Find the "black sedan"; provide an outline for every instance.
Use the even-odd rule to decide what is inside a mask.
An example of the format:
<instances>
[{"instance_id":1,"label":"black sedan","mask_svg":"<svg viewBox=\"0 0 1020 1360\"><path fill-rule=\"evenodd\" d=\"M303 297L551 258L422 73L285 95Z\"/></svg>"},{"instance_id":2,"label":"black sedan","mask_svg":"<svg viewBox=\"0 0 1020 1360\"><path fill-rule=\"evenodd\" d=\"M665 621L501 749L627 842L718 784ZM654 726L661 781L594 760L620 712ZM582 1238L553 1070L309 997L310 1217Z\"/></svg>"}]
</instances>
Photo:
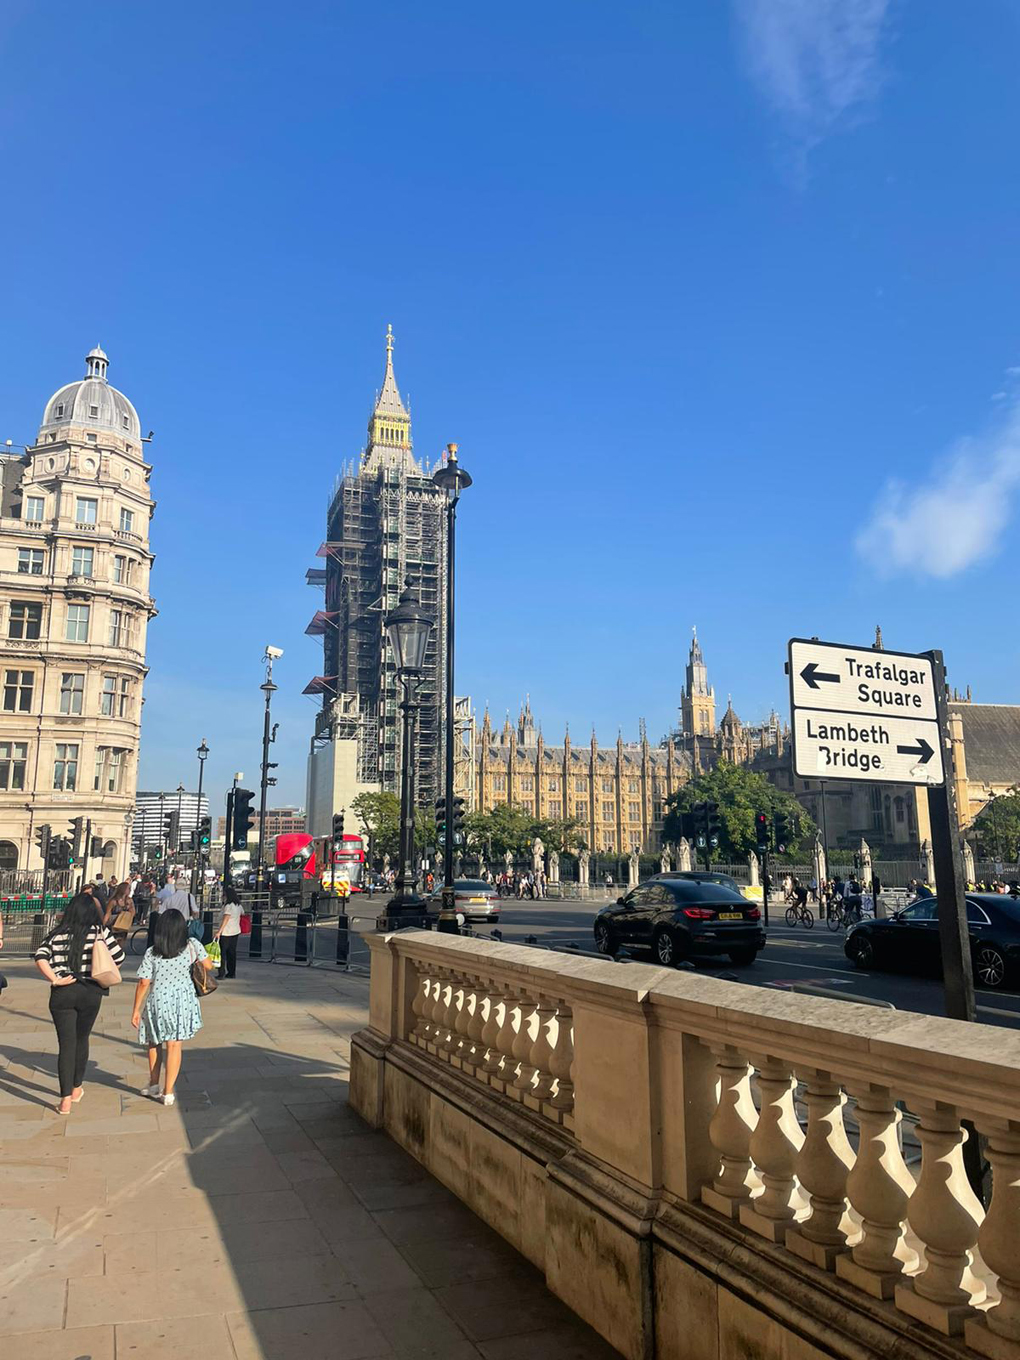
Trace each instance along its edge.
<instances>
[{"instance_id":1,"label":"black sedan","mask_svg":"<svg viewBox=\"0 0 1020 1360\"><path fill-rule=\"evenodd\" d=\"M845 941L845 954L859 968L887 967L895 971L941 973L941 956L936 899L932 897L914 903L886 919L866 920L849 929ZM1002 987L1020 971L1020 902L1010 896L988 893L967 894L967 919L975 981L980 986L988 988Z\"/></svg>"},{"instance_id":2,"label":"black sedan","mask_svg":"<svg viewBox=\"0 0 1020 1360\"><path fill-rule=\"evenodd\" d=\"M684 879L657 879L638 886L614 904L603 908L596 916L593 929L596 948L604 954L614 954L622 947L651 949L658 963L669 966L692 957L727 955L735 965L751 965L766 941L759 908L728 886Z\"/></svg>"}]
</instances>

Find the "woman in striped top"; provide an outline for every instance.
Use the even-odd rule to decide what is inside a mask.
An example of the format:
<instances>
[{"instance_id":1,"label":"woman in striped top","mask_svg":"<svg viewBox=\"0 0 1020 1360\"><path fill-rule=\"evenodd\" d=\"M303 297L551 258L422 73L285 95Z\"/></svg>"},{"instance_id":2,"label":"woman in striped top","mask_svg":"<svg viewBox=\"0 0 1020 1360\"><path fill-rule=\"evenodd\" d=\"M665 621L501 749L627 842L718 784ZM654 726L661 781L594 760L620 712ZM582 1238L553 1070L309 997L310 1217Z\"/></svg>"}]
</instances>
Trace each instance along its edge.
<instances>
[{"instance_id":1,"label":"woman in striped top","mask_svg":"<svg viewBox=\"0 0 1020 1360\"><path fill-rule=\"evenodd\" d=\"M92 947L101 934L115 962L120 966L125 957L123 950L109 931L102 926L102 914L94 898L82 892L71 900L55 929L44 939L34 955L37 968L51 983L49 1007L58 1037L58 1072L61 1100L56 1110L64 1116L83 1095L82 1083L89 1056L89 1039L106 989L91 978Z\"/></svg>"}]
</instances>

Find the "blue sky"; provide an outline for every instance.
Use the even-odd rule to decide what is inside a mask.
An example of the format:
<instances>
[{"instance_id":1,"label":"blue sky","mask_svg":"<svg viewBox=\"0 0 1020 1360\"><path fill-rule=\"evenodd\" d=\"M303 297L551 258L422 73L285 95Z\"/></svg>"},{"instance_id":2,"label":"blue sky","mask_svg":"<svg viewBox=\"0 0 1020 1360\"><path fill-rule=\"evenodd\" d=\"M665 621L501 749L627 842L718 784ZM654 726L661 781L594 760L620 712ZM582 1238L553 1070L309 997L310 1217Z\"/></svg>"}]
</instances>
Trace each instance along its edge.
<instances>
[{"instance_id":1,"label":"blue sky","mask_svg":"<svg viewBox=\"0 0 1020 1360\"><path fill-rule=\"evenodd\" d=\"M411 397L417 452L430 457L454 439L475 481L460 510L459 687L499 719L529 691L548 738L636 735L640 716L657 737L674 722L691 626L697 624L718 696L751 720L785 704L784 647L791 634L867 643L880 621L888 647L944 649L951 680L988 702L1020 702L1015 597L1016 488L1020 477L1020 186L1016 173L1018 14L1006 0L966 8L944 0L644 0L627 7L605 0L513 5L296 3L63 4L8 0L0 25L3 303L0 439L31 440L50 392L83 371L83 355L98 340L111 355L110 375L153 430L157 620L151 625L141 778L147 788L194 781L194 747L207 737L214 795L236 769L257 777L262 646L279 644L279 799L301 803L314 704L299 693L322 659L303 629L319 601L303 580L322 537L329 488L343 461L358 455L392 322L399 384Z\"/></svg>"}]
</instances>

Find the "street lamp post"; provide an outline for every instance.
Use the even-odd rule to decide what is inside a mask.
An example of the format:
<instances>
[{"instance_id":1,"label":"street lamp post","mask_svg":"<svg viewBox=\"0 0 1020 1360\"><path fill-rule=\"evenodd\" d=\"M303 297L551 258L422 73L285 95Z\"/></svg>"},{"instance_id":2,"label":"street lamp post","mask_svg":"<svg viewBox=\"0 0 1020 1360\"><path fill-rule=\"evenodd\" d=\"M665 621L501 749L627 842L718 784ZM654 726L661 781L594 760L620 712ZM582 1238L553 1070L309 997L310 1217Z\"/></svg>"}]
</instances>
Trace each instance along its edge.
<instances>
[{"instance_id":1,"label":"street lamp post","mask_svg":"<svg viewBox=\"0 0 1020 1360\"><path fill-rule=\"evenodd\" d=\"M166 869L167 833L165 807L165 794L161 791L159 795L159 805L160 809L159 824L159 832L160 854L162 867L162 871L165 875Z\"/></svg>"},{"instance_id":2,"label":"street lamp post","mask_svg":"<svg viewBox=\"0 0 1020 1360\"><path fill-rule=\"evenodd\" d=\"M181 839L182 802L185 789L182 782L177 789L177 809L176 842L174 848L175 860L180 853Z\"/></svg>"},{"instance_id":3,"label":"street lamp post","mask_svg":"<svg viewBox=\"0 0 1020 1360\"><path fill-rule=\"evenodd\" d=\"M447 462L434 473L433 482L446 492L447 500L447 583L446 616L446 710L445 751L445 792L446 830L444 844L444 879L441 911L437 928L444 933L459 933L456 917L454 886L453 818L454 804L454 626L455 546L456 512L461 491L472 485L472 478L457 462L457 444L447 444Z\"/></svg>"},{"instance_id":4,"label":"street lamp post","mask_svg":"<svg viewBox=\"0 0 1020 1360\"><path fill-rule=\"evenodd\" d=\"M276 768L276 764L269 761L269 745L275 738L275 732L271 727L271 698L277 688L272 679L273 662L283 656L282 649L267 645L264 658L266 663L266 680L260 687L265 696L265 707L262 752L258 843L256 873L256 889L260 891L263 886L267 790L270 782L270 770Z\"/></svg>"},{"instance_id":5,"label":"street lamp post","mask_svg":"<svg viewBox=\"0 0 1020 1360\"><path fill-rule=\"evenodd\" d=\"M197 801L195 849L195 855L192 868L191 893L197 892L200 906L204 895L204 875L197 873L201 858L201 850L198 837L198 827L201 821L201 812L204 771L204 764L210 753L204 737L196 752L199 763L199 771Z\"/></svg>"},{"instance_id":6,"label":"street lamp post","mask_svg":"<svg viewBox=\"0 0 1020 1360\"><path fill-rule=\"evenodd\" d=\"M386 908L389 917L413 914L421 915L424 903L417 893L417 875L415 867L414 820L415 803L414 786L415 723L417 708L416 692L421 676L433 622L422 610L407 582L397 606L386 619L387 634L404 692L401 708L403 719L400 840L399 851L400 866L395 885L395 894Z\"/></svg>"}]
</instances>

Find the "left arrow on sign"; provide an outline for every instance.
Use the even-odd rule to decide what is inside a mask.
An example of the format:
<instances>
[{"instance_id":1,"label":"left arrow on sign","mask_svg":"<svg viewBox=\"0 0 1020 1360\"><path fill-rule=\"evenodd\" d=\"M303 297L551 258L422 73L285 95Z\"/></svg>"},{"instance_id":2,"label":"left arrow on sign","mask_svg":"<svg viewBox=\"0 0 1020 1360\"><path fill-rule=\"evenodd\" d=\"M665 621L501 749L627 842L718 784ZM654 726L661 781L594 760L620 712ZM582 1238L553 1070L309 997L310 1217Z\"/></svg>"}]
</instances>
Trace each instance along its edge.
<instances>
[{"instance_id":1,"label":"left arrow on sign","mask_svg":"<svg viewBox=\"0 0 1020 1360\"><path fill-rule=\"evenodd\" d=\"M919 737L915 746L897 746L897 753L904 755L916 755L919 759L919 763L926 764L934 754L934 748L923 738Z\"/></svg>"},{"instance_id":2,"label":"left arrow on sign","mask_svg":"<svg viewBox=\"0 0 1020 1360\"><path fill-rule=\"evenodd\" d=\"M818 690L818 682L840 683L840 675L819 671L816 662L809 662L801 672L801 677L810 688Z\"/></svg>"}]
</instances>

